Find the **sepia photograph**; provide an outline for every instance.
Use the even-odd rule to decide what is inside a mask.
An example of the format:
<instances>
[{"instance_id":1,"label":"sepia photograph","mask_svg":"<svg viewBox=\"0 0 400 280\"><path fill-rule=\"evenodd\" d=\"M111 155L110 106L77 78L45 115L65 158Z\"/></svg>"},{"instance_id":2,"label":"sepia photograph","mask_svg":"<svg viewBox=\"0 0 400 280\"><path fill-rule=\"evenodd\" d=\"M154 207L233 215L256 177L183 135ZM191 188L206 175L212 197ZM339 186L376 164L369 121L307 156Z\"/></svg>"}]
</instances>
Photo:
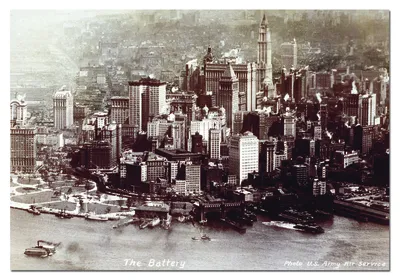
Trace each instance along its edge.
<instances>
[{"instance_id":1,"label":"sepia photograph","mask_svg":"<svg viewBox=\"0 0 400 280\"><path fill-rule=\"evenodd\" d=\"M299 10L269 9L266 3L259 9L164 9L136 9L132 2L131 9L111 10L81 9L72 10L10 9L10 87L9 91L10 145L9 177L10 183L10 271L390 271L390 65L390 10L358 10L336 9Z\"/></svg>"}]
</instances>

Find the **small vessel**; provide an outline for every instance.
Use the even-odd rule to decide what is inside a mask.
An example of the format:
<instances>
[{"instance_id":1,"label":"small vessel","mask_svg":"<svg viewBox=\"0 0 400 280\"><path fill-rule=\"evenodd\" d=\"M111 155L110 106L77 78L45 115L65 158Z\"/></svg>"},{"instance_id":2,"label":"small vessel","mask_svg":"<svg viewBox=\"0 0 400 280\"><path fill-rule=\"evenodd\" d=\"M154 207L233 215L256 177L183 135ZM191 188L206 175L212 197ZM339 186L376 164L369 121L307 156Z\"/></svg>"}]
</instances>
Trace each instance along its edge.
<instances>
[{"instance_id":1,"label":"small vessel","mask_svg":"<svg viewBox=\"0 0 400 280\"><path fill-rule=\"evenodd\" d=\"M204 234L200 237L192 237L192 240L198 241L201 240L207 241L211 241L211 238L205 234Z\"/></svg>"},{"instance_id":2,"label":"small vessel","mask_svg":"<svg viewBox=\"0 0 400 280\"><path fill-rule=\"evenodd\" d=\"M254 222L255 222L257 221L257 217L254 213L247 211L244 213L244 216Z\"/></svg>"},{"instance_id":3,"label":"small vessel","mask_svg":"<svg viewBox=\"0 0 400 280\"><path fill-rule=\"evenodd\" d=\"M162 225L161 223L162 228L168 230L166 229L170 229L172 217L168 214L166 219L163 219L162 221Z\"/></svg>"},{"instance_id":4,"label":"small vessel","mask_svg":"<svg viewBox=\"0 0 400 280\"><path fill-rule=\"evenodd\" d=\"M145 229L150 223L149 221L144 221L140 224L139 228L141 229Z\"/></svg>"},{"instance_id":5,"label":"small vessel","mask_svg":"<svg viewBox=\"0 0 400 280\"><path fill-rule=\"evenodd\" d=\"M33 214L35 215L39 215L42 213L33 205L32 204L28 210L27 210L28 212Z\"/></svg>"},{"instance_id":6,"label":"small vessel","mask_svg":"<svg viewBox=\"0 0 400 280\"><path fill-rule=\"evenodd\" d=\"M293 226L294 229L310 233L324 233L324 229L321 227L316 225L304 224L295 224L297 225Z\"/></svg>"},{"instance_id":7,"label":"small vessel","mask_svg":"<svg viewBox=\"0 0 400 280\"><path fill-rule=\"evenodd\" d=\"M159 217L155 217L150 223L150 226L153 227L154 227L160 224L161 221Z\"/></svg>"},{"instance_id":8,"label":"small vessel","mask_svg":"<svg viewBox=\"0 0 400 280\"><path fill-rule=\"evenodd\" d=\"M178 217L177 220L182 223L184 223L186 220L185 216L182 215Z\"/></svg>"},{"instance_id":9,"label":"small vessel","mask_svg":"<svg viewBox=\"0 0 400 280\"><path fill-rule=\"evenodd\" d=\"M98 221L108 221L108 217L101 216L93 214L86 214L85 219L89 220Z\"/></svg>"},{"instance_id":10,"label":"small vessel","mask_svg":"<svg viewBox=\"0 0 400 280\"><path fill-rule=\"evenodd\" d=\"M204 220L200 220L199 223L201 225L203 225L207 223L207 219L202 219Z\"/></svg>"},{"instance_id":11,"label":"small vessel","mask_svg":"<svg viewBox=\"0 0 400 280\"><path fill-rule=\"evenodd\" d=\"M55 216L60 218L63 219L71 219L73 216L70 214L65 212L67 211L64 209L62 210L60 210L60 212L55 214Z\"/></svg>"},{"instance_id":12,"label":"small vessel","mask_svg":"<svg viewBox=\"0 0 400 280\"><path fill-rule=\"evenodd\" d=\"M54 254L56 250L56 247L61 243L58 243L54 244L54 243L42 240L38 240L37 242L37 246L25 249L25 250L24 254L29 256L42 257L46 257L50 256ZM41 242L42 244L44 243L48 245L41 245Z\"/></svg>"},{"instance_id":13,"label":"small vessel","mask_svg":"<svg viewBox=\"0 0 400 280\"><path fill-rule=\"evenodd\" d=\"M315 213L315 215L321 218L332 218L333 216L333 214L331 213L320 210L316 210Z\"/></svg>"}]
</instances>

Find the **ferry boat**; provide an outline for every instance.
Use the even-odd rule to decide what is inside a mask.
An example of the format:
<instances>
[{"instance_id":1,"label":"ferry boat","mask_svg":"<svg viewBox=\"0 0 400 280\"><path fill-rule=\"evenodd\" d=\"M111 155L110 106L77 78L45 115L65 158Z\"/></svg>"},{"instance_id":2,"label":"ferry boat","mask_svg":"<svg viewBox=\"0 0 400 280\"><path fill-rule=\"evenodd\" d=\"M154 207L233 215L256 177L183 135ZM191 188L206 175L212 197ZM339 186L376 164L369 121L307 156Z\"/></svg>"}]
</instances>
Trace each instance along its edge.
<instances>
[{"instance_id":1,"label":"ferry boat","mask_svg":"<svg viewBox=\"0 0 400 280\"><path fill-rule=\"evenodd\" d=\"M42 213L33 205L32 204L28 210L27 210L28 212L33 214L35 215L39 215Z\"/></svg>"},{"instance_id":2,"label":"ferry boat","mask_svg":"<svg viewBox=\"0 0 400 280\"><path fill-rule=\"evenodd\" d=\"M49 242L42 240L38 240L37 242L37 246L25 249L25 250L24 254L28 256L43 257L47 257L52 255L55 253L56 249L55 248L61 243L55 244L51 243L53 242ZM48 245L41 245L41 243L44 243Z\"/></svg>"}]
</instances>

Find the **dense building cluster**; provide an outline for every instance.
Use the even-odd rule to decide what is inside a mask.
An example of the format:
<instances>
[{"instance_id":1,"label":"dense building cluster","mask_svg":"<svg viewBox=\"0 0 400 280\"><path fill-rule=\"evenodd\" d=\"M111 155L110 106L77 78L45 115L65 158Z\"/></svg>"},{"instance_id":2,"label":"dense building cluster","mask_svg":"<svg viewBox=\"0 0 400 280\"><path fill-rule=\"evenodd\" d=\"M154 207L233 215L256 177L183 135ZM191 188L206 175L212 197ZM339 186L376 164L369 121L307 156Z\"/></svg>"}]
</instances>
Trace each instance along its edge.
<instances>
[{"instance_id":1,"label":"dense building cluster","mask_svg":"<svg viewBox=\"0 0 400 280\"><path fill-rule=\"evenodd\" d=\"M283 66L274 77L272 66L272 37L267 18L263 14L258 30L256 62L242 61L239 48L218 56L209 45L202 59L191 57L180 72L180 78L175 76L176 71L162 69L159 80L142 69L125 68L112 63L124 52L136 51L137 64L156 68L163 65L162 46L146 46L146 42L130 50L120 46L124 43L98 41L97 58L81 68L76 78L77 88L72 92L64 87L53 95L53 123L29 125L24 99L11 100L11 172L33 173L40 164L37 158L41 146L49 145L57 149L69 146L72 167L109 174L109 184L116 188L153 193L175 193L183 196L222 192L227 189L234 190L245 188L251 191L272 186L297 188L315 196L329 194L329 181L351 181L388 184L379 180L389 163L389 75L386 69L353 69L339 66L328 71L314 72L298 60L298 46L296 39L281 44L281 61ZM144 48L148 51L138 55Z\"/></svg>"}]
</instances>

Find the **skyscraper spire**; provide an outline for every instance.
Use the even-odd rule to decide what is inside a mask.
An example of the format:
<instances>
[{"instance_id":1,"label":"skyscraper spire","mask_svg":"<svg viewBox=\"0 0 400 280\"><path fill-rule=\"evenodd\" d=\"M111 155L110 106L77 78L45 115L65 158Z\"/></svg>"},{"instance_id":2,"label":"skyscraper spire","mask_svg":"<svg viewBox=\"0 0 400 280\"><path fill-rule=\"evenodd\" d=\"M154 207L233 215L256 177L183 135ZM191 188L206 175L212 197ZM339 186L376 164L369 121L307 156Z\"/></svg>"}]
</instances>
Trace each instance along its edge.
<instances>
[{"instance_id":1,"label":"skyscraper spire","mask_svg":"<svg viewBox=\"0 0 400 280\"><path fill-rule=\"evenodd\" d=\"M261 21L261 24L259 25L264 25L268 23L268 21L267 21L265 13L263 13L263 17Z\"/></svg>"},{"instance_id":2,"label":"skyscraper spire","mask_svg":"<svg viewBox=\"0 0 400 280\"><path fill-rule=\"evenodd\" d=\"M257 91L264 91L265 86L264 81L272 82L272 64L271 39L270 32L267 19L264 12L259 28L258 46L257 63Z\"/></svg>"}]
</instances>

